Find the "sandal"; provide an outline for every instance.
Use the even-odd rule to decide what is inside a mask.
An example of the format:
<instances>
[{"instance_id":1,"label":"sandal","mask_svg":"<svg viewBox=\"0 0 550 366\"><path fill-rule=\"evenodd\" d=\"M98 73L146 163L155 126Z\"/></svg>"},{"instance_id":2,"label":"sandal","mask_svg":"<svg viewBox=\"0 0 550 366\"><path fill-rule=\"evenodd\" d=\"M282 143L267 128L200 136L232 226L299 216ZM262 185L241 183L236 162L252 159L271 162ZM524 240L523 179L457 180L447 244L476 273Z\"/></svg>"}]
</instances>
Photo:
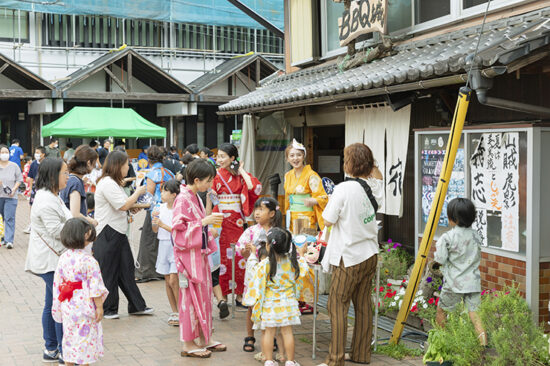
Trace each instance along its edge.
<instances>
[{"instance_id":1,"label":"sandal","mask_svg":"<svg viewBox=\"0 0 550 366\"><path fill-rule=\"evenodd\" d=\"M248 307L244 305L243 305L241 301L235 300L235 304L236 306L241 308L248 309Z\"/></svg>"},{"instance_id":2,"label":"sandal","mask_svg":"<svg viewBox=\"0 0 550 366\"><path fill-rule=\"evenodd\" d=\"M180 355L183 357L202 358L207 358L211 357L212 352L211 352L204 348L199 348L188 351L181 351ZM202 352L207 352L209 353L203 355L199 355L197 354Z\"/></svg>"},{"instance_id":3,"label":"sandal","mask_svg":"<svg viewBox=\"0 0 550 366\"><path fill-rule=\"evenodd\" d=\"M278 347L276 338L274 338L273 352L277 352L278 351Z\"/></svg>"},{"instance_id":4,"label":"sandal","mask_svg":"<svg viewBox=\"0 0 550 366\"><path fill-rule=\"evenodd\" d=\"M299 309L302 315L307 314L313 314L313 307L310 305L304 302L299 302Z\"/></svg>"},{"instance_id":5,"label":"sandal","mask_svg":"<svg viewBox=\"0 0 550 366\"><path fill-rule=\"evenodd\" d=\"M223 352L227 350L227 347L220 342L218 342L214 341L211 345L204 347L208 350L212 352Z\"/></svg>"},{"instance_id":6,"label":"sandal","mask_svg":"<svg viewBox=\"0 0 550 366\"><path fill-rule=\"evenodd\" d=\"M248 352L254 352L255 350L255 343L256 341L255 337L246 337L244 340L243 351Z\"/></svg>"}]
</instances>

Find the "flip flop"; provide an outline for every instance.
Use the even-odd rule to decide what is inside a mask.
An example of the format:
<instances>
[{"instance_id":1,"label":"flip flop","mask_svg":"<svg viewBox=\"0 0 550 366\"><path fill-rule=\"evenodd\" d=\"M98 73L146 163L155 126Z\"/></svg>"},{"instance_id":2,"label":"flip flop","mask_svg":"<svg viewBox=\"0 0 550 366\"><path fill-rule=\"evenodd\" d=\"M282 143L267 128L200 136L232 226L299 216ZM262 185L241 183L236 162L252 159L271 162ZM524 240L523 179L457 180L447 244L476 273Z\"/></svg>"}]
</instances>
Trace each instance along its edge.
<instances>
[{"instance_id":1,"label":"flip flop","mask_svg":"<svg viewBox=\"0 0 550 366\"><path fill-rule=\"evenodd\" d=\"M227 347L220 342L215 342L211 345L205 348L211 352L223 352L227 350ZM218 346L222 346L223 347L218 347Z\"/></svg>"},{"instance_id":2,"label":"flip flop","mask_svg":"<svg viewBox=\"0 0 550 366\"><path fill-rule=\"evenodd\" d=\"M188 351L181 351L180 355L183 357L202 358L207 358L211 357L212 352L204 348L197 348L199 349L195 349ZM208 351L211 353L209 353L205 355L199 355L196 353L203 352L208 352Z\"/></svg>"}]
</instances>

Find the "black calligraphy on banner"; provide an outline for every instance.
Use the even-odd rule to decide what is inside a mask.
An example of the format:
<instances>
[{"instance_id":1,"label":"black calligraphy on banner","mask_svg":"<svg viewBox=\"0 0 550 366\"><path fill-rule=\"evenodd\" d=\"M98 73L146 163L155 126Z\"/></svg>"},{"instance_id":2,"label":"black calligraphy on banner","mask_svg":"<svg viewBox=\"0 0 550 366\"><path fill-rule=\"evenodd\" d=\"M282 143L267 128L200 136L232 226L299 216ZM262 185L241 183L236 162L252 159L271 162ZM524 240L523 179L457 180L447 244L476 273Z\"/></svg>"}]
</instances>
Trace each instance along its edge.
<instances>
[{"instance_id":1,"label":"black calligraphy on banner","mask_svg":"<svg viewBox=\"0 0 550 366\"><path fill-rule=\"evenodd\" d=\"M513 172L509 172L505 175L505 179L503 189L503 204L505 209L509 209L517 205L517 188L518 190L517 184L515 181L515 176Z\"/></svg>"},{"instance_id":2,"label":"black calligraphy on banner","mask_svg":"<svg viewBox=\"0 0 550 366\"><path fill-rule=\"evenodd\" d=\"M494 171L498 169L499 164L498 164L501 158L501 143L502 145L501 136L503 136L499 133L491 133L487 134L486 145L487 145L487 149L486 166L487 170Z\"/></svg>"},{"instance_id":3,"label":"black calligraphy on banner","mask_svg":"<svg viewBox=\"0 0 550 366\"><path fill-rule=\"evenodd\" d=\"M398 194L402 196L402 168L403 170L401 158L400 160L398 157L398 162L394 165L392 165L389 171L391 177L389 181L390 186L392 184L394 185L392 193L395 198Z\"/></svg>"},{"instance_id":4,"label":"black calligraphy on banner","mask_svg":"<svg viewBox=\"0 0 550 366\"><path fill-rule=\"evenodd\" d=\"M477 148L471 157L471 166L475 168L479 169L484 167L485 157L485 146L483 134L481 137Z\"/></svg>"},{"instance_id":5,"label":"black calligraphy on banner","mask_svg":"<svg viewBox=\"0 0 550 366\"><path fill-rule=\"evenodd\" d=\"M476 219L474 222L473 227L476 231L478 234L481 240L483 246L487 246L487 211L483 209L480 209L476 210Z\"/></svg>"},{"instance_id":6,"label":"black calligraphy on banner","mask_svg":"<svg viewBox=\"0 0 550 366\"><path fill-rule=\"evenodd\" d=\"M485 186L485 176L483 171L478 171L474 173L473 179L472 192L472 200L475 202L479 202L485 205L487 202Z\"/></svg>"},{"instance_id":7,"label":"black calligraphy on banner","mask_svg":"<svg viewBox=\"0 0 550 366\"><path fill-rule=\"evenodd\" d=\"M518 138L517 135L511 134L507 134L504 145L503 162L503 170L518 170L518 159L519 159L517 142Z\"/></svg>"}]
</instances>

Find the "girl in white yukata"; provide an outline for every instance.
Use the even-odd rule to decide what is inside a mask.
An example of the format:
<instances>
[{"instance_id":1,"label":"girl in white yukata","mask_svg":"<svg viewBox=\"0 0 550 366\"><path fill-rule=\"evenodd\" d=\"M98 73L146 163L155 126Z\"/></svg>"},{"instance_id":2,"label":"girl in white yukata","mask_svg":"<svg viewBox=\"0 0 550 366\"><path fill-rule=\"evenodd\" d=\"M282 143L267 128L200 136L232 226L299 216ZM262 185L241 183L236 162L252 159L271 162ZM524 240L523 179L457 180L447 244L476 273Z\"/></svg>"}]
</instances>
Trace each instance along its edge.
<instances>
[{"instance_id":1,"label":"girl in white yukata","mask_svg":"<svg viewBox=\"0 0 550 366\"><path fill-rule=\"evenodd\" d=\"M103 354L103 342L102 327L100 322L103 317L103 302L107 296L108 291L104 285L98 262L85 248L95 240L96 235L94 227L83 218L72 218L66 222L60 234L62 243L68 250L61 255L54 276L52 314L55 321L63 324L63 359L66 365L86 365L97 361Z\"/></svg>"},{"instance_id":2,"label":"girl in white yukata","mask_svg":"<svg viewBox=\"0 0 550 366\"><path fill-rule=\"evenodd\" d=\"M240 237L235 247L237 253L244 258L238 265L242 268L245 268L247 262L245 260L251 255L249 244L253 244L255 248L254 253L258 250L262 241L265 243L267 232L274 227L281 227L282 223L282 215L278 201L270 197L262 197L255 202L254 209L254 218L257 224L246 229ZM252 312L252 308L249 306L246 318L247 337L244 340L243 350L246 352L253 352L255 349L255 344L256 340L254 336L253 323L251 319ZM245 291L250 277L248 268L245 273L244 285Z\"/></svg>"}]
</instances>

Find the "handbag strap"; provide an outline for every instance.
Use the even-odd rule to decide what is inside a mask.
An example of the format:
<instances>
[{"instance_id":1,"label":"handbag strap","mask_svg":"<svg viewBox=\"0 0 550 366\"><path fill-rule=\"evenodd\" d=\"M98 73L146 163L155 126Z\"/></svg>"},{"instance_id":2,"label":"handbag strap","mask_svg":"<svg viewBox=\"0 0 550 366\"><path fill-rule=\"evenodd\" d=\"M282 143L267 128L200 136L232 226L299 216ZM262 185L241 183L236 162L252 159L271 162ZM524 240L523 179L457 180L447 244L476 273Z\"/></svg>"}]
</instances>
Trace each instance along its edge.
<instances>
[{"instance_id":1,"label":"handbag strap","mask_svg":"<svg viewBox=\"0 0 550 366\"><path fill-rule=\"evenodd\" d=\"M363 179L346 177L344 181L355 181L359 183L362 187L367 195L373 207L374 207L375 213L378 211L379 206L375 198L369 185Z\"/></svg>"},{"instance_id":2,"label":"handbag strap","mask_svg":"<svg viewBox=\"0 0 550 366\"><path fill-rule=\"evenodd\" d=\"M48 244L42 237L39 233L36 233L38 236L47 247L59 257L61 254L59 253Z\"/></svg>"}]
</instances>

